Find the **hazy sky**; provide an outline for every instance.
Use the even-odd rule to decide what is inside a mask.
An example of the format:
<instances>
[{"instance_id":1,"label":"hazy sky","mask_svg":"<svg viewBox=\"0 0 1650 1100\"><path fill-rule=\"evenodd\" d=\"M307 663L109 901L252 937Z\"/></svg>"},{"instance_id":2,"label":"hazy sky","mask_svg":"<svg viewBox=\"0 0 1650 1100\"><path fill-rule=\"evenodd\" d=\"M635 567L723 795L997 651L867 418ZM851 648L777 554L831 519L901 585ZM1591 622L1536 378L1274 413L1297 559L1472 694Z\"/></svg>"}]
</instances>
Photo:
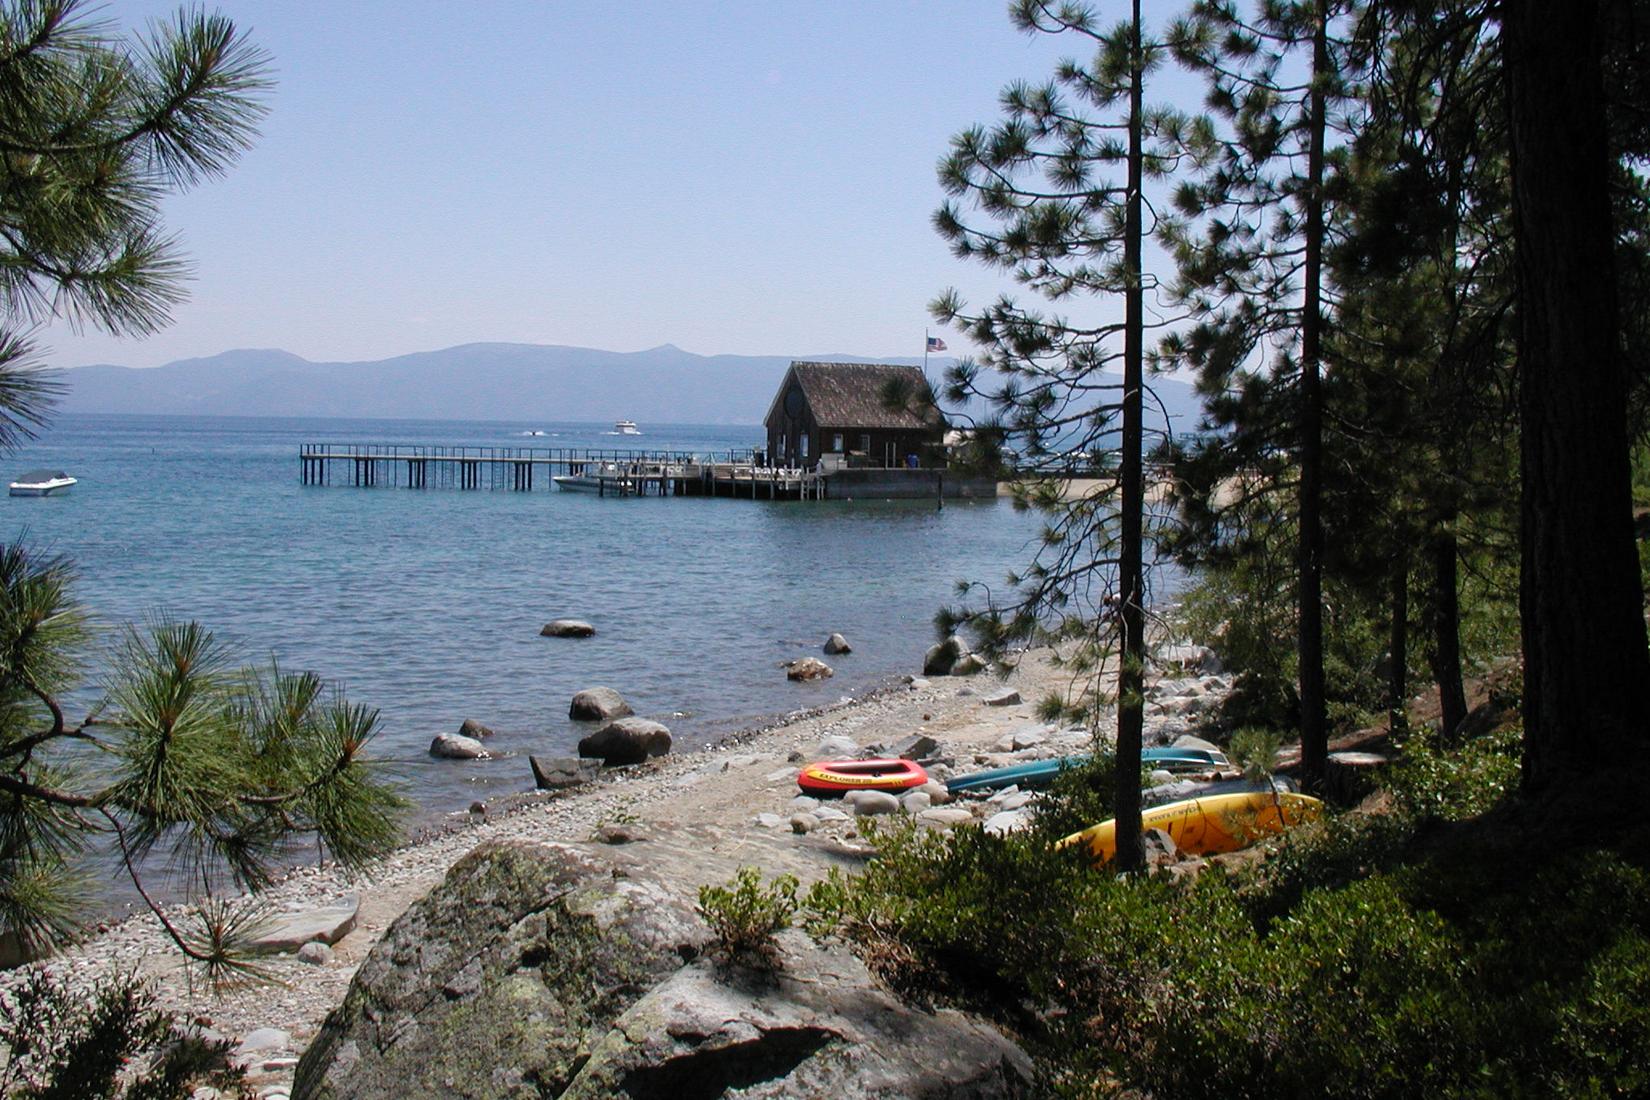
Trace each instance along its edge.
<instances>
[{"instance_id":1,"label":"hazy sky","mask_svg":"<svg viewBox=\"0 0 1650 1100\"><path fill-rule=\"evenodd\" d=\"M53 326L41 337L59 367L105 361L142 367L242 347L280 347L317 360L373 359L472 341L519 341L637 350L669 342L699 353L921 355L927 301L951 284L980 301L1006 285L1001 275L953 259L928 222L941 197L933 168L957 130L996 119L998 91L1015 77L1044 78L1076 42L1023 36L1008 24L1004 0L684 0L674 3L528 0L222 0L218 6L272 55L277 83L260 140L229 174L168 202L167 226L179 234L196 272L189 299L164 332L143 341ZM177 3L117 0L102 11L130 29L175 10Z\"/></svg>"}]
</instances>

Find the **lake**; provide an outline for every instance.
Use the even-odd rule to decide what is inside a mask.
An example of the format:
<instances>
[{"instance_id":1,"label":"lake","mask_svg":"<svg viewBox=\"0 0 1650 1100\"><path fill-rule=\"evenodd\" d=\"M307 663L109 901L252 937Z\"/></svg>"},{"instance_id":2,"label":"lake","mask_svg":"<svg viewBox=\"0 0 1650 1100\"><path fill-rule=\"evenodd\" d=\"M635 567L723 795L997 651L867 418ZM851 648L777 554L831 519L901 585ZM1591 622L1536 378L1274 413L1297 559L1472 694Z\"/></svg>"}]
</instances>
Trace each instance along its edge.
<instances>
[{"instance_id":1,"label":"lake","mask_svg":"<svg viewBox=\"0 0 1650 1100\"><path fill-rule=\"evenodd\" d=\"M615 437L609 425L358 420L64 415L42 437L9 457L11 476L30 467L60 467L81 480L65 497L5 499L5 538L73 557L81 573L76 592L109 643L122 625L163 614L202 621L250 662L316 671L383 713L375 755L393 762L426 817L531 785L527 754L567 754L590 728L567 720L568 699L581 688L605 684L622 691L639 714L665 722L682 749L781 714L858 694L918 668L939 607L954 600L957 579L983 580L1001 592L1004 573L1030 559L1040 524L1003 501L779 502L680 497L611 499L538 487L534 492L301 486L298 447L307 442L727 450L760 444L761 428L642 425L642 437ZM429 741L468 717L495 729L490 762L438 761L427 755ZM816 684L790 684L780 665L819 651L830 631L844 633L855 652L829 660L837 676ZM541 625L559 616L588 619L599 633L587 641L539 637ZM98 694L91 684L74 699L80 714Z\"/></svg>"}]
</instances>

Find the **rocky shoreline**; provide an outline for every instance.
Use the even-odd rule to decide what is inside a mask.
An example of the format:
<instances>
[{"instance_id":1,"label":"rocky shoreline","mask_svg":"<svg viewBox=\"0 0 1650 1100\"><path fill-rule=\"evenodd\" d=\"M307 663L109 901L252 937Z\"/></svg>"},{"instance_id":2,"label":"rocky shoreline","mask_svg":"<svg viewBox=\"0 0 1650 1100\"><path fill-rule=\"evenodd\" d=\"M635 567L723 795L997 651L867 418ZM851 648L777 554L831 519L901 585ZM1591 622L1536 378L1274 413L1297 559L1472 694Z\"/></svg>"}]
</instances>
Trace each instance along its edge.
<instances>
[{"instance_id":1,"label":"rocky shoreline","mask_svg":"<svg viewBox=\"0 0 1650 1100\"><path fill-rule=\"evenodd\" d=\"M332 906L356 904L352 927L330 948L272 955L261 961L272 980L216 995L192 982L155 917L146 914L125 920L40 965L80 989L108 973L135 970L151 981L164 1006L242 1044L240 1056L261 1096L286 1097L298 1060L388 927L474 848L488 841L589 846L624 845L627 856L686 892L697 884L727 881L740 866L755 865L768 875L787 871L806 881L864 858L852 805L820 805L800 796L795 784L798 762L857 749L866 754L918 736L936 741L937 776L1086 750L1086 733L1041 726L1034 715L1037 701L1070 687L1069 677L1043 651L1028 654L1005 682L989 676L921 678L833 706L797 713L765 728L741 732L703 750L665 756L635 767L609 769L596 781L562 792L505 797L351 875L335 866L297 868L261 897L271 913L293 918ZM1195 654L1159 679L1148 713L1148 744L1164 743L1190 730L1197 711L1229 685ZM858 812L914 812L932 828L978 819L1006 829L1025 800L1023 792L941 813L942 787L931 797L908 796L905 805Z\"/></svg>"}]
</instances>

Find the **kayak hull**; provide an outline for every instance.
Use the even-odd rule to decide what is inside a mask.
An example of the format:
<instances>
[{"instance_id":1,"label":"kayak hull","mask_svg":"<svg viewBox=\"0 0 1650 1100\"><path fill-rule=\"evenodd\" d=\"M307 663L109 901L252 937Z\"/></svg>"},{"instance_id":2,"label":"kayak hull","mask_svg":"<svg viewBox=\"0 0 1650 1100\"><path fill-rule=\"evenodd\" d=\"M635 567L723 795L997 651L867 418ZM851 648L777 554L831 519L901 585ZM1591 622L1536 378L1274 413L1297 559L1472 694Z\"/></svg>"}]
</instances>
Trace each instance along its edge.
<instances>
[{"instance_id":1,"label":"kayak hull","mask_svg":"<svg viewBox=\"0 0 1650 1100\"><path fill-rule=\"evenodd\" d=\"M1180 850L1199 855L1236 851L1292 826L1321 816L1323 805L1318 799L1290 792L1251 791L1219 795L1171 803L1142 812L1142 828L1166 831ZM1109 862L1116 856L1116 823L1114 818L1064 838L1056 847L1085 847L1097 866Z\"/></svg>"},{"instance_id":2,"label":"kayak hull","mask_svg":"<svg viewBox=\"0 0 1650 1100\"><path fill-rule=\"evenodd\" d=\"M901 759L817 761L802 768L797 781L801 790L811 795L833 797L855 790L903 791L919 786L929 780L925 769L913 761Z\"/></svg>"},{"instance_id":3,"label":"kayak hull","mask_svg":"<svg viewBox=\"0 0 1650 1100\"><path fill-rule=\"evenodd\" d=\"M1051 785L1062 770L1081 766L1090 759L1086 754L1033 761L1017 765L964 775L948 781L947 788L952 793L976 790L992 790L1014 785L1026 789L1040 789ZM1153 748L1142 751L1142 762L1147 768L1168 770L1172 772L1207 772L1231 766L1224 754L1216 751L1169 748Z\"/></svg>"}]
</instances>

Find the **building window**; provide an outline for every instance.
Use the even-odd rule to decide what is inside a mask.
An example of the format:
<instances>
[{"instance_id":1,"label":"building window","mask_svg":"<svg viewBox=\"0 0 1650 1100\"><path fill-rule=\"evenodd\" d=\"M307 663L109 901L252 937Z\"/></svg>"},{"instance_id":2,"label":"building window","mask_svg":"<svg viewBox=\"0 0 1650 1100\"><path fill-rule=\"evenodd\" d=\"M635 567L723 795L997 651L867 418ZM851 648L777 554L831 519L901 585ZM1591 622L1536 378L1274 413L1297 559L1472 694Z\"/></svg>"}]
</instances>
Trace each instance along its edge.
<instances>
[{"instance_id":1,"label":"building window","mask_svg":"<svg viewBox=\"0 0 1650 1100\"><path fill-rule=\"evenodd\" d=\"M871 450L871 435L867 433L860 436L860 450L862 453L869 454Z\"/></svg>"},{"instance_id":2,"label":"building window","mask_svg":"<svg viewBox=\"0 0 1650 1100\"><path fill-rule=\"evenodd\" d=\"M840 453L844 448L844 436L839 433L833 435L833 440L832 451Z\"/></svg>"},{"instance_id":3,"label":"building window","mask_svg":"<svg viewBox=\"0 0 1650 1100\"><path fill-rule=\"evenodd\" d=\"M799 438L800 452L800 456L805 459L809 456L809 447L810 437L806 432Z\"/></svg>"}]
</instances>

